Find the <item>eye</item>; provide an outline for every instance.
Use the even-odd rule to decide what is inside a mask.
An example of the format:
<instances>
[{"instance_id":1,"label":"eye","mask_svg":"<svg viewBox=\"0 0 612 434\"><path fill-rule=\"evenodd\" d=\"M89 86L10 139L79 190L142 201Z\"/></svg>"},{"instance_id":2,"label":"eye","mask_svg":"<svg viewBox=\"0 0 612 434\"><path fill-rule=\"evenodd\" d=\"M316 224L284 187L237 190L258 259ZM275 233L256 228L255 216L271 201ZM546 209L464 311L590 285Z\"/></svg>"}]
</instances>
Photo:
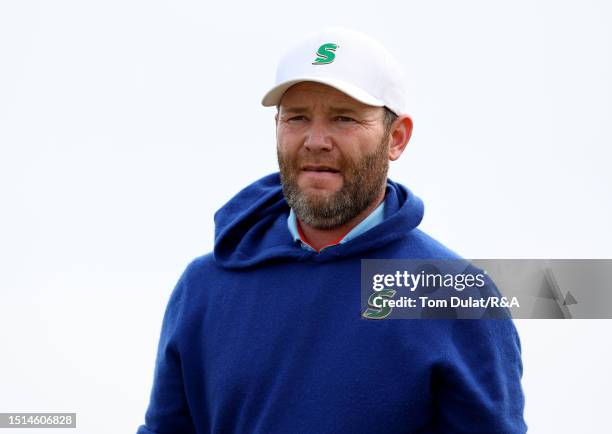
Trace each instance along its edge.
<instances>
[{"instance_id":1,"label":"eye","mask_svg":"<svg viewBox=\"0 0 612 434\"><path fill-rule=\"evenodd\" d=\"M290 117L285 120L288 122L297 122L302 121L306 119L305 116L301 115L296 116Z\"/></svg>"},{"instance_id":2,"label":"eye","mask_svg":"<svg viewBox=\"0 0 612 434\"><path fill-rule=\"evenodd\" d=\"M343 123L355 122L355 120L354 119L347 116L337 116L335 119L340 122Z\"/></svg>"}]
</instances>

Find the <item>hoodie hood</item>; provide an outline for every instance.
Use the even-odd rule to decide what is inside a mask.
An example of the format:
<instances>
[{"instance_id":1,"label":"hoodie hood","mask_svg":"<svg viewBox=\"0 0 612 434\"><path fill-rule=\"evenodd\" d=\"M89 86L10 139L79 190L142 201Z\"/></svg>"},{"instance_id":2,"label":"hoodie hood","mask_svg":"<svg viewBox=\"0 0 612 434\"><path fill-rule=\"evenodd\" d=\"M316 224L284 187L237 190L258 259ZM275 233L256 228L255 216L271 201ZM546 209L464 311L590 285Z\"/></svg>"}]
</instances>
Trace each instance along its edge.
<instances>
[{"instance_id":1,"label":"hoodie hood","mask_svg":"<svg viewBox=\"0 0 612 434\"><path fill-rule=\"evenodd\" d=\"M349 256L357 256L407 236L423 219L424 207L422 201L402 185L387 179L384 222L345 243L327 248L319 253L307 251L293 241L287 226L287 220L290 209L284 197L280 181L280 174L276 172L259 179L239 192L214 214L215 236L214 257L217 264L225 268L244 268L275 260L310 260L320 262L327 261Z\"/></svg>"}]
</instances>

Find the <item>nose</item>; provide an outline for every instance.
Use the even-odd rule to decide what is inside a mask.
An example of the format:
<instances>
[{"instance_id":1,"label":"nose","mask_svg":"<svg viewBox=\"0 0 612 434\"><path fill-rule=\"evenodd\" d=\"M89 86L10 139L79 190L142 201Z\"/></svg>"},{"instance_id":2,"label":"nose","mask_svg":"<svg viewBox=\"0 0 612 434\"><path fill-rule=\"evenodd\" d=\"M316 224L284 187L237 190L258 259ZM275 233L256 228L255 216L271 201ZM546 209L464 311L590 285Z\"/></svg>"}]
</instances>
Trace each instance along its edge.
<instances>
[{"instance_id":1,"label":"nose","mask_svg":"<svg viewBox=\"0 0 612 434\"><path fill-rule=\"evenodd\" d=\"M332 149L332 141L329 129L324 120L316 119L312 119L306 132L306 137L304 142L304 146L309 152L328 151Z\"/></svg>"}]
</instances>

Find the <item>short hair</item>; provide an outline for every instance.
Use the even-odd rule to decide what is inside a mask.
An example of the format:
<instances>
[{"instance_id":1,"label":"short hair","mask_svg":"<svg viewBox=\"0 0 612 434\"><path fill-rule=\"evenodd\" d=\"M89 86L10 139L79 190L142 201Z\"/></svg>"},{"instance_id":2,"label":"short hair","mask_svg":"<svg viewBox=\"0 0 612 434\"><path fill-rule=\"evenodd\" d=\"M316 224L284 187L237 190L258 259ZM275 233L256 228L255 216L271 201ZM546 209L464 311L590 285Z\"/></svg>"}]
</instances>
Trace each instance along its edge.
<instances>
[{"instance_id":1,"label":"short hair","mask_svg":"<svg viewBox=\"0 0 612 434\"><path fill-rule=\"evenodd\" d=\"M385 129L385 134L389 134L391 126L393 123L398 117L398 115L388 108L389 107L384 106L384 113L383 122Z\"/></svg>"}]
</instances>

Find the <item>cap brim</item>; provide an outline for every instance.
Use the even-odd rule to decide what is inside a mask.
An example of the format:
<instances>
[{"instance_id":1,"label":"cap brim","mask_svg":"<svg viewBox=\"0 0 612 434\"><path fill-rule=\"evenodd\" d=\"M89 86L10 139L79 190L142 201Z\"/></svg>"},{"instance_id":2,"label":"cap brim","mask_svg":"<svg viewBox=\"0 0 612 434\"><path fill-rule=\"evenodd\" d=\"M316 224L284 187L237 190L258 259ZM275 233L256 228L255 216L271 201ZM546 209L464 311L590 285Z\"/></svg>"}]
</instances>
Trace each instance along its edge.
<instances>
[{"instance_id":1,"label":"cap brim","mask_svg":"<svg viewBox=\"0 0 612 434\"><path fill-rule=\"evenodd\" d=\"M267 107L271 106L275 106L279 104L284 93L292 86L298 83L308 81L324 84L332 87L346 94L352 98L367 105L376 106L380 107L384 106L384 102L358 87L344 81L332 78L310 77L301 77L303 78L289 80L279 84L266 93L262 100L262 105Z\"/></svg>"}]
</instances>

